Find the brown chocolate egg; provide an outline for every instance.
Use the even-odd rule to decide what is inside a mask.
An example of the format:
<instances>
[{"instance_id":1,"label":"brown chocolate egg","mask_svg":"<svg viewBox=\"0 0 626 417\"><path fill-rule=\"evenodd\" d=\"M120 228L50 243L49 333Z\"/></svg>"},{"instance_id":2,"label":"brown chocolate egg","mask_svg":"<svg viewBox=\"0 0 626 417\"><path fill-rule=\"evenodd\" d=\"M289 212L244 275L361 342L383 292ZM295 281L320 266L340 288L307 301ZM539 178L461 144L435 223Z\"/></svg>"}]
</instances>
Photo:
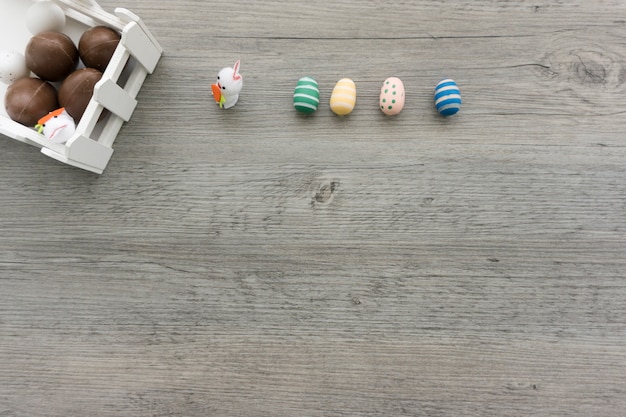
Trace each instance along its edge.
<instances>
[{"instance_id":1,"label":"brown chocolate egg","mask_svg":"<svg viewBox=\"0 0 626 417\"><path fill-rule=\"evenodd\" d=\"M102 78L102 73L96 69L90 68L83 68L75 71L66 78L61 85L58 96L60 106L65 108L66 110L74 119L78 123L82 116L87 106L93 95L95 84Z\"/></svg>"},{"instance_id":2,"label":"brown chocolate egg","mask_svg":"<svg viewBox=\"0 0 626 417\"><path fill-rule=\"evenodd\" d=\"M5 96L5 106L7 113L11 119L17 122L33 128L41 117L58 108L57 92L51 84L38 78L25 77L17 80L10 85L7 90Z\"/></svg>"},{"instance_id":3,"label":"brown chocolate egg","mask_svg":"<svg viewBox=\"0 0 626 417\"><path fill-rule=\"evenodd\" d=\"M26 64L31 71L42 79L49 81L60 81L75 70L77 66L79 57L78 51L72 40L66 35L60 32L50 31L46 31L38 34L32 37L26 47L25 54Z\"/></svg>"},{"instance_id":4,"label":"brown chocolate egg","mask_svg":"<svg viewBox=\"0 0 626 417\"><path fill-rule=\"evenodd\" d=\"M121 37L119 33L113 29L105 26L96 26L84 32L79 41L78 48L80 57L86 67L94 68L104 72L116 49Z\"/></svg>"}]
</instances>

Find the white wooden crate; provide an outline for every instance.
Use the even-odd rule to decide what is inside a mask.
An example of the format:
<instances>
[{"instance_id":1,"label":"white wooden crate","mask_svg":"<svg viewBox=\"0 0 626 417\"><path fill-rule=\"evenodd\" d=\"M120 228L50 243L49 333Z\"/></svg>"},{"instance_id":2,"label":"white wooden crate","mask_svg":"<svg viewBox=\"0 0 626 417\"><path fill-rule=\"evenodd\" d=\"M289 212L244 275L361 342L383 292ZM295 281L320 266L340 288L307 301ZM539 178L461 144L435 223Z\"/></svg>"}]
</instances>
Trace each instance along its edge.
<instances>
[{"instance_id":1,"label":"white wooden crate","mask_svg":"<svg viewBox=\"0 0 626 417\"><path fill-rule=\"evenodd\" d=\"M51 0L64 10L67 23L64 31L77 44L80 37L88 28L100 25L108 26L117 30L122 34L121 40L101 79L94 88L94 94L83 116L77 126L75 134L64 144L55 144L48 141L31 127L24 126L10 119L7 114L4 105L4 97L8 86L0 82L0 93L2 100L0 107L0 134L40 148L42 153L61 162L90 171L101 174L110 160L113 150L112 146L123 123L129 120L137 104L136 98L147 75L153 72L162 54L162 48L138 16L123 8L118 8L112 13L105 12L94 0ZM28 42L32 35L25 26L25 18L27 10L36 0L0 0L0 34L0 50L15 50L23 53ZM100 119L100 115L105 109L109 111L108 115Z\"/></svg>"}]
</instances>

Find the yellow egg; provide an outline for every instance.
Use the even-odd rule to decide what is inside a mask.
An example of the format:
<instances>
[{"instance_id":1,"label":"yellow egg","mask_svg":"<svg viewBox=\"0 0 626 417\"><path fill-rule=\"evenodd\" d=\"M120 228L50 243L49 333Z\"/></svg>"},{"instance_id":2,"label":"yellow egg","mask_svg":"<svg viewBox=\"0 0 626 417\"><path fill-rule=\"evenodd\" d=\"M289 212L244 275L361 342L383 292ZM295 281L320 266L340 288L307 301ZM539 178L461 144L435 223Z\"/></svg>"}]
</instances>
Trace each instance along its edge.
<instances>
[{"instance_id":1,"label":"yellow egg","mask_svg":"<svg viewBox=\"0 0 626 417\"><path fill-rule=\"evenodd\" d=\"M353 111L356 103L356 85L350 78L343 78L338 81L332 91L330 102L330 107L333 112L338 115L343 116L347 115Z\"/></svg>"}]
</instances>

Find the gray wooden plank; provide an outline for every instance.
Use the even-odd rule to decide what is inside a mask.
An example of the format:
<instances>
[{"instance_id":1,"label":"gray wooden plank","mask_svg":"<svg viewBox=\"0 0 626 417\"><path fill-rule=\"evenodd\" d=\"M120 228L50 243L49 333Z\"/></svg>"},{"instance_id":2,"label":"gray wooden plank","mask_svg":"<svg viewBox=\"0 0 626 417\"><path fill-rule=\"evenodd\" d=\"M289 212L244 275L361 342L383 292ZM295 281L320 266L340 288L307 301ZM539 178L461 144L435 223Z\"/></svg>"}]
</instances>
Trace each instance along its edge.
<instances>
[{"instance_id":1,"label":"gray wooden plank","mask_svg":"<svg viewBox=\"0 0 626 417\"><path fill-rule=\"evenodd\" d=\"M0 140L0 231L0 416L97 415L440 416L623 415L626 404L626 283L626 174L623 16L626 5L621 1L548 3L486 1L434 2L232 2L183 1L159 4L145 0L100 1L105 9L124 6L142 16L164 47L165 56L140 93L138 109L119 134L111 163L102 177L64 166L15 141ZM217 109L208 88L219 69L241 58L244 87L239 103L228 112ZM459 115L445 121L433 110L432 88L443 75L453 77L460 85L465 103ZM321 85L322 103L316 115L301 118L291 107L291 94L298 77L312 74ZM394 74L407 86L407 106L397 118L387 118L376 108L380 83ZM342 119L329 112L328 99L335 81L347 75L358 83L357 109Z\"/></svg>"}]
</instances>

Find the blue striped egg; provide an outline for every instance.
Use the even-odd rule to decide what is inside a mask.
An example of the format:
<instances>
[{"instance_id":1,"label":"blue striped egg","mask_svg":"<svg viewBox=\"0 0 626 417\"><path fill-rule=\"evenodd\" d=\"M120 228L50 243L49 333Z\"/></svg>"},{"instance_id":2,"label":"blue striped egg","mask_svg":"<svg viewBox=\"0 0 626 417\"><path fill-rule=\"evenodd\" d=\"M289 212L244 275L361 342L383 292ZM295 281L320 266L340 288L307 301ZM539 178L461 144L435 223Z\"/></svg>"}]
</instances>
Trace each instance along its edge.
<instances>
[{"instance_id":1,"label":"blue striped egg","mask_svg":"<svg viewBox=\"0 0 626 417\"><path fill-rule=\"evenodd\" d=\"M435 87L434 99L436 108L439 113L444 116L451 116L457 113L460 109L462 103L461 98L460 91L455 81L451 79L443 79Z\"/></svg>"},{"instance_id":2,"label":"blue striped egg","mask_svg":"<svg viewBox=\"0 0 626 417\"><path fill-rule=\"evenodd\" d=\"M319 105L319 89L318 84L312 77L304 77L299 79L295 88L293 98L293 103L296 110L303 113L308 114L315 112Z\"/></svg>"}]
</instances>

